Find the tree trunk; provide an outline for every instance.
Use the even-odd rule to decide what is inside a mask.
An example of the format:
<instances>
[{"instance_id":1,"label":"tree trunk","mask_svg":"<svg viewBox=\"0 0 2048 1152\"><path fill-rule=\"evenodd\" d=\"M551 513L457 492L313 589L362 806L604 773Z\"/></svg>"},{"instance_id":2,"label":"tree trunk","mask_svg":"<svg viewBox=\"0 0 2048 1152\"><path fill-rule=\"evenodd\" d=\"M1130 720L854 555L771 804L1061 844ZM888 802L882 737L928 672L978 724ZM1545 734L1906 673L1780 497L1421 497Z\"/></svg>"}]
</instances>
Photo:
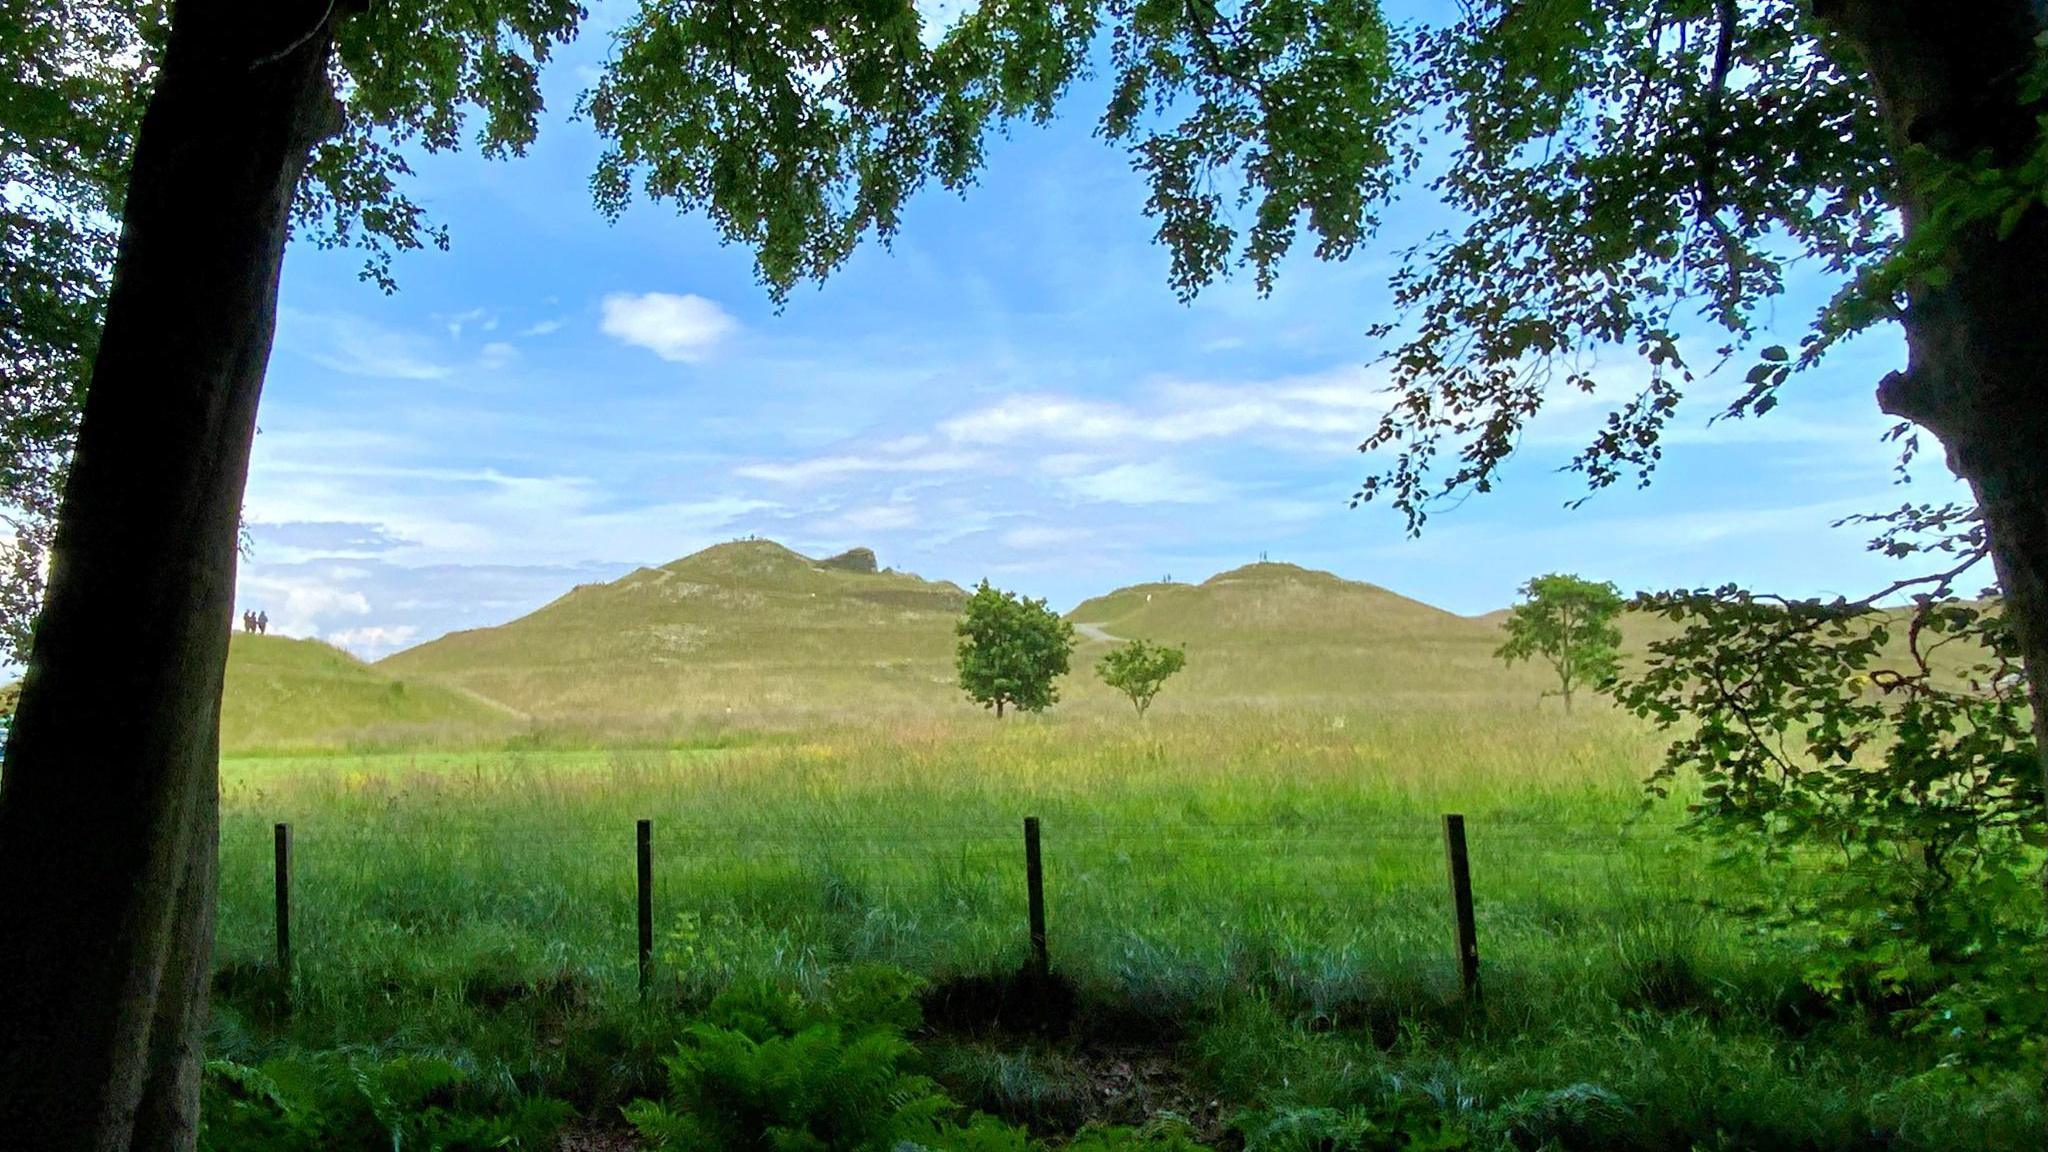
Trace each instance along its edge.
<instances>
[{"instance_id":1,"label":"tree trunk","mask_svg":"<svg viewBox=\"0 0 2048 1152\"><path fill-rule=\"evenodd\" d=\"M50 580L0 782L0 1146L48 1152L191 1149L196 1137L199 1060L210 972L216 875L218 714L231 622L239 512L261 384L273 335L278 279L294 193L311 146L340 124L328 77L330 7L319 0L179 0L156 88L141 128L107 314L56 536Z\"/></svg>"},{"instance_id":2,"label":"tree trunk","mask_svg":"<svg viewBox=\"0 0 2048 1152\"><path fill-rule=\"evenodd\" d=\"M1990 220L1955 237L1940 285L1922 281L1911 286L1904 322L1909 364L1880 383L1880 407L1925 427L1939 438L1957 475L1970 484L1983 514L2008 620L2015 631L2026 668L2044 776L2048 782L2048 275L2048 211L2036 206L2003 238ZM1816 0L1816 13L1844 34L1870 76L1891 141L1906 234L1923 229L1929 216L1911 149L1923 148L1945 163L1962 164L1987 153L1999 165L2014 164L2035 148L2038 110L2021 105L2018 87L2034 64L2041 25L2033 0L1984 0L1964 13L1947 0Z\"/></svg>"}]
</instances>

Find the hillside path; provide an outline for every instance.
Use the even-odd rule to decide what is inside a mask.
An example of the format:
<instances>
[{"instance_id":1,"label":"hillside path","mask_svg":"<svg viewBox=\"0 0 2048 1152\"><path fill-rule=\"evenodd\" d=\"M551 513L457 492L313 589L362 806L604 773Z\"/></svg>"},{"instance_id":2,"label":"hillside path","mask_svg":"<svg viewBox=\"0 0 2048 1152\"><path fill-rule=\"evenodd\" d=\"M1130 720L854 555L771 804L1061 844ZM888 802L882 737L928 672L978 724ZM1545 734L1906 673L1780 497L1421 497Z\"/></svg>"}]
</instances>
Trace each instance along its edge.
<instances>
[{"instance_id":1,"label":"hillside path","mask_svg":"<svg viewBox=\"0 0 2048 1152\"><path fill-rule=\"evenodd\" d=\"M492 698L474 690L458 684L449 683L444 686L461 695L489 708L529 723L534 718L531 714Z\"/></svg>"},{"instance_id":2,"label":"hillside path","mask_svg":"<svg viewBox=\"0 0 2048 1152\"><path fill-rule=\"evenodd\" d=\"M1075 622L1074 626L1075 630L1088 639L1110 643L1122 643L1123 639L1108 632L1099 624Z\"/></svg>"}]
</instances>

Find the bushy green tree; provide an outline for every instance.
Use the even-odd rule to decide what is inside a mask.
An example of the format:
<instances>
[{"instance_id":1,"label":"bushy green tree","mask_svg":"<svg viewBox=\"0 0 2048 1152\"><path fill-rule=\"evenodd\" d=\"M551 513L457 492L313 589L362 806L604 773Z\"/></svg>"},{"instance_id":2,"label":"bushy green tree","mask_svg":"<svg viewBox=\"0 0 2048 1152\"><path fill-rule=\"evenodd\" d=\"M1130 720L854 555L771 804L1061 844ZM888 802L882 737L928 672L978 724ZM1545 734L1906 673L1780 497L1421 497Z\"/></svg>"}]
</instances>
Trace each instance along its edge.
<instances>
[{"instance_id":1,"label":"bushy green tree","mask_svg":"<svg viewBox=\"0 0 2048 1152\"><path fill-rule=\"evenodd\" d=\"M1185 653L1183 648L1152 644L1137 638L1106 653L1097 663L1097 672L1104 683L1128 696L1141 719L1166 681L1185 666Z\"/></svg>"},{"instance_id":2,"label":"bushy green tree","mask_svg":"<svg viewBox=\"0 0 2048 1152\"><path fill-rule=\"evenodd\" d=\"M1519 661L1540 658L1551 666L1559 680L1559 691L1567 711L1571 711L1575 690L1589 683L1597 685L1615 673L1621 636L1614 622L1626 606L1614 584L1591 582L1570 574L1551 574L1533 578L1520 588L1525 600L1513 607L1504 627L1508 637L1496 654L1511 665Z\"/></svg>"},{"instance_id":3,"label":"bushy green tree","mask_svg":"<svg viewBox=\"0 0 2048 1152\"><path fill-rule=\"evenodd\" d=\"M983 579L968 602L956 627L959 684L969 697L1002 717L1007 709L1029 712L1041 711L1058 701L1057 678L1067 673L1074 640L1073 625L1048 608L1044 599L1026 599L1015 593L999 590Z\"/></svg>"}]
</instances>

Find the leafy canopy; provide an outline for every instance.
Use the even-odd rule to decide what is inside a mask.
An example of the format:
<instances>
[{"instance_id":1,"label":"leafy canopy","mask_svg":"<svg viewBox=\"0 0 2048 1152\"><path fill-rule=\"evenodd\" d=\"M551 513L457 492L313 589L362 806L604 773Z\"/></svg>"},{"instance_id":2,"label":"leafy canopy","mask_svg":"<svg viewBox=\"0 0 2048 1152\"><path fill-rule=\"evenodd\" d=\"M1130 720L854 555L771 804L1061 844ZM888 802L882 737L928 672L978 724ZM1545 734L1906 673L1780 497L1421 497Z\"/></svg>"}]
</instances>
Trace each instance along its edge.
<instances>
[{"instance_id":1,"label":"leafy canopy","mask_svg":"<svg viewBox=\"0 0 2048 1152\"><path fill-rule=\"evenodd\" d=\"M163 5L89 0L57 6L8 0L0 5L0 515L13 539L0 558L0 661L21 662L41 596L43 562L52 538L56 508L99 332L133 136L148 91L149 69L136 61L154 49L148 40L162 25Z\"/></svg>"},{"instance_id":2,"label":"leafy canopy","mask_svg":"<svg viewBox=\"0 0 2048 1152\"><path fill-rule=\"evenodd\" d=\"M1165 681L1185 666L1184 648L1150 644L1140 638L1128 642L1107 653L1098 661L1097 672L1104 683L1127 696L1142 719Z\"/></svg>"},{"instance_id":3,"label":"leafy canopy","mask_svg":"<svg viewBox=\"0 0 2048 1152\"><path fill-rule=\"evenodd\" d=\"M1389 499L1417 530L1437 500L1490 487L1527 423L1556 391L1613 395L1614 410L1573 464L1596 489L1628 476L1646 481L1660 459L1659 436L1695 379L1748 347L1794 269L1830 278L1840 291L1813 319L1796 355L1774 345L1755 352L1745 389L1726 405L1728 415L1763 414L1794 371L1815 364L1844 337L1900 314L1900 191L1873 93L1859 63L1800 0L1675 4L1657 0L1479 0L1450 23L1415 31L1401 103L1448 142L1448 159L1426 187L1452 211L1455 223L1410 248L1392 280L1396 317L1372 329L1385 342L1395 400L1363 448L1391 452L1392 465L1363 484L1356 500Z\"/></svg>"},{"instance_id":4,"label":"leafy canopy","mask_svg":"<svg viewBox=\"0 0 2048 1152\"><path fill-rule=\"evenodd\" d=\"M1614 584L1590 582L1574 575L1552 574L1533 578L1522 586L1523 601L1513 607L1504 627L1508 637L1496 654L1509 664L1538 657L1549 664L1559 679L1559 692L1569 710L1575 689L1589 682L1596 684L1614 675L1621 637L1615 621L1625 606Z\"/></svg>"},{"instance_id":5,"label":"leafy canopy","mask_svg":"<svg viewBox=\"0 0 2048 1152\"><path fill-rule=\"evenodd\" d=\"M1058 701L1057 678L1067 673L1074 640L1074 626L1049 609L1044 599L1024 599L1015 593L998 590L983 579L968 602L956 629L958 635L957 660L960 686L970 698L1002 716L1007 709L1030 712L1041 711Z\"/></svg>"},{"instance_id":6,"label":"leafy canopy","mask_svg":"<svg viewBox=\"0 0 2048 1152\"><path fill-rule=\"evenodd\" d=\"M2015 1066L2038 1067L2048 1003L2038 952L2045 925L2039 891L2040 849L2048 845L2039 762L2015 641L1992 599L1958 599L1959 583L1987 555L1983 524L1973 509L1910 504L1884 516L1855 518L1884 525L1874 546L1895 556L1939 555L1939 569L1858 600L1789 600L1727 587L1645 595L1638 607L1684 625L1614 686L1617 700L1673 737L1652 789L1667 794L1682 780L1699 782L1690 810L1693 826L1745 849L1736 859L1765 860L1758 887L1773 905L1769 924L1807 950L1807 983L1834 998L1873 1005L1930 1042L1948 1067L1969 1068L1988 1058ZM1774 883L1768 868L1815 860L1827 862L1811 886Z\"/></svg>"}]
</instances>

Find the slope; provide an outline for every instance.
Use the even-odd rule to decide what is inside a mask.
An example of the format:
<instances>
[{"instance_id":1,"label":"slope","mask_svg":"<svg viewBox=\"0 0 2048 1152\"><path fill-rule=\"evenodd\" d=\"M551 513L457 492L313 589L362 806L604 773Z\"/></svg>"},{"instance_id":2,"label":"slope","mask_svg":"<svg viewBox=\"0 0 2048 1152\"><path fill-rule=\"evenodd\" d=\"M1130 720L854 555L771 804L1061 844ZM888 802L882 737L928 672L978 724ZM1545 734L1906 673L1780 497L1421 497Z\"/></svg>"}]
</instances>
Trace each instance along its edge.
<instances>
[{"instance_id":1,"label":"slope","mask_svg":"<svg viewBox=\"0 0 2048 1152\"><path fill-rule=\"evenodd\" d=\"M1460 617L1376 586L1289 564L1259 563L1221 573L1200 584L1140 584L1081 603L1068 617L1087 626L1075 666L1092 680L1092 664L1109 645L1100 635L1186 645L1188 668L1162 695L1160 704L1202 707L1222 702L1384 710L1422 705L1435 709L1534 705L1544 681L1526 668L1505 669L1493 653L1501 641L1497 624Z\"/></svg>"},{"instance_id":2,"label":"slope","mask_svg":"<svg viewBox=\"0 0 2048 1152\"><path fill-rule=\"evenodd\" d=\"M719 545L657 568L642 568L612 583L580 586L535 612L501 626L455 633L387 658L377 666L388 673L456 685L556 724L611 733L710 717L748 724L844 719L952 706L953 625L966 594L956 586L872 567L871 557L848 554L821 563L769 541L751 540Z\"/></svg>"},{"instance_id":3,"label":"slope","mask_svg":"<svg viewBox=\"0 0 2048 1152\"><path fill-rule=\"evenodd\" d=\"M523 726L523 717L450 687L396 678L370 667L344 651L317 641L236 633L232 638L222 704L221 731L223 752L292 751L444 741L471 741L508 735Z\"/></svg>"}]
</instances>

